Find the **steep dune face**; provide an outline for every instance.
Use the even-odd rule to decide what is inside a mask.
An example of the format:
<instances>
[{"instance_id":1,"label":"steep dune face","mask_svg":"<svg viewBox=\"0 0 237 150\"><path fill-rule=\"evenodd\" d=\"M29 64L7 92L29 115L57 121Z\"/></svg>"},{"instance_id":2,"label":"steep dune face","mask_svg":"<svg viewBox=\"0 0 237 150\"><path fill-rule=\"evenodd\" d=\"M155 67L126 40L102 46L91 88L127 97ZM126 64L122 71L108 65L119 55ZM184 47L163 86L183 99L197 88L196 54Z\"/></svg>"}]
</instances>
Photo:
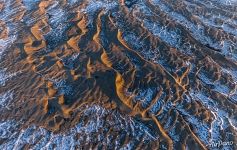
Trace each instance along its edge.
<instances>
[{"instance_id":1,"label":"steep dune face","mask_svg":"<svg viewBox=\"0 0 237 150\"><path fill-rule=\"evenodd\" d=\"M35 1L27 0L0 0L0 134L0 149L42 149L62 148L67 149L167 149L213 149L217 148L236 149L237 139L237 29L237 3L233 1L225 1L161 0L121 0L117 1L107 0L82 0L78 1L70 0L39 0ZM229 143L216 145L220 141Z\"/></svg>"}]
</instances>

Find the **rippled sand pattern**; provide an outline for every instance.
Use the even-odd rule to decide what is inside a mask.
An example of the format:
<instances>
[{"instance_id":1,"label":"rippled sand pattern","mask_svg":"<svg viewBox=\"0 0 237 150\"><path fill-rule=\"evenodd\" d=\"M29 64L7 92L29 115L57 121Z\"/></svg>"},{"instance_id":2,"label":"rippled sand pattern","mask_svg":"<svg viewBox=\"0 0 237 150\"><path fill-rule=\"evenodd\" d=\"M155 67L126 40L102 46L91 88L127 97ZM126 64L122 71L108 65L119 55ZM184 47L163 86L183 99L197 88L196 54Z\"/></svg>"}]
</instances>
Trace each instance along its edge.
<instances>
[{"instance_id":1,"label":"rippled sand pattern","mask_svg":"<svg viewBox=\"0 0 237 150\"><path fill-rule=\"evenodd\" d=\"M212 0L208 1L198 0L38 0L0 0L0 145L0 149L128 149L194 150L209 149L219 149L232 150L237 149L237 23L237 0ZM212 144L221 141L233 144L215 146Z\"/></svg>"}]
</instances>

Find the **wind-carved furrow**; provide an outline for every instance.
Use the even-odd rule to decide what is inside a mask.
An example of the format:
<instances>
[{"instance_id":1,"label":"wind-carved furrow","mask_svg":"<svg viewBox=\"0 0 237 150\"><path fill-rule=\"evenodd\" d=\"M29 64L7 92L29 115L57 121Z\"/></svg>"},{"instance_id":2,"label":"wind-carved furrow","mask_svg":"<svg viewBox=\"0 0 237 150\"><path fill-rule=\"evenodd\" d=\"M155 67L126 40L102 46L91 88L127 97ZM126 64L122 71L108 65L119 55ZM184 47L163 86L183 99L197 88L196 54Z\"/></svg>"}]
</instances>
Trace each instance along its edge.
<instances>
[{"instance_id":1,"label":"wind-carved furrow","mask_svg":"<svg viewBox=\"0 0 237 150\"><path fill-rule=\"evenodd\" d=\"M174 78L175 77L171 75L168 71L158 64L156 64L159 68L163 69L166 74L167 72L167 76L171 78L171 80L174 80L178 85L180 81L179 81ZM124 44L124 41L121 36L119 37L120 41L122 41ZM139 27L137 27L138 29L139 29ZM160 44L165 44L163 43L162 43ZM140 30L141 31L142 31L142 29ZM127 45L126 47L128 47ZM139 33L138 32L138 34L139 34ZM171 50L172 50L172 49L171 48ZM168 58L169 58L169 57L168 56ZM172 58L171 59L172 61ZM181 61L182 63L182 60ZM175 62L174 61L174 63L175 63ZM139 31L139 30L138 30L138 31Z\"/></svg>"},{"instance_id":2,"label":"wind-carved furrow","mask_svg":"<svg viewBox=\"0 0 237 150\"><path fill-rule=\"evenodd\" d=\"M189 35L187 39L190 39L190 36L192 40L192 37L188 34L190 33L186 33ZM182 28L181 26L182 31L186 31ZM199 43L194 40L196 42L191 42L194 43ZM199 51L196 52L200 53L200 49ZM232 64L230 63L225 63L228 64ZM197 47L197 45L194 46ZM161 20L163 19L158 19ZM179 27L178 25L177 27ZM201 45L201 44L200 43L200 45ZM203 47L202 46L202 48L203 48ZM205 48L204 47L204 49L205 49ZM194 50L195 50L195 49L194 48ZM225 59L225 58L224 57L224 59ZM234 65L235 65L235 64L234 63ZM177 68L177 67L176 66L176 68Z\"/></svg>"},{"instance_id":3,"label":"wind-carved furrow","mask_svg":"<svg viewBox=\"0 0 237 150\"><path fill-rule=\"evenodd\" d=\"M217 62L221 65L228 65L228 67L232 67L236 68L236 64L232 62L234 61L228 60L224 57L215 52L213 52L213 48L210 48L208 45L207 47L201 43L200 43L194 38L192 36L188 31L185 30L187 29L178 23L176 23L176 28L179 28L183 33L182 39L183 38L185 39L183 40L190 41L191 46L192 44L196 48L192 49L196 54L197 56L201 54L205 55L207 54L211 56L213 58L219 58L214 61L219 61L219 59L221 59L227 63ZM166 14L158 9L156 8L158 7L151 6L155 11L155 12L159 14L160 13L164 15ZM149 6L153 4L148 3ZM162 21L163 19L159 18L161 19L157 19ZM219 36L217 37L221 37L223 36ZM234 41L234 39L231 40ZM212 27L211 29L213 29ZM223 38L222 40L224 40ZM197 49L199 50L196 50Z\"/></svg>"},{"instance_id":4,"label":"wind-carved furrow","mask_svg":"<svg viewBox=\"0 0 237 150\"><path fill-rule=\"evenodd\" d=\"M231 43L236 43L236 37L221 30L222 29L217 29L206 25L196 17L193 16L192 18L197 21L195 23L196 28L200 28L201 31L200 34L203 34L205 41L199 38L198 40L198 38L194 40L193 43L198 43L197 41L201 41L200 47L202 48L204 52L211 56L220 58L225 60L229 62L224 65L227 65L232 64L230 65L236 67L236 64L232 63L234 62L230 60L228 60L224 57L219 55L218 53L212 51L217 51L221 52L226 53L225 51L231 51L231 49L233 49L231 45L227 44L228 45L225 49L224 43L229 43L229 41L228 40L230 40ZM176 19L175 16L176 15L171 15L171 18ZM179 12L182 14L190 14L192 13L187 13ZM184 9L187 11L185 6L184 8L184 5L182 9ZM181 21L187 21L182 18L179 19L182 19ZM183 22L179 22L179 20L178 21L178 25L179 23L183 24ZM191 20L190 20L187 22L195 22ZM213 47L209 46L210 45L216 45ZM192 33L193 35L195 31L191 31ZM215 43L211 41L213 41L218 41ZM193 36L190 36L191 40ZM210 38L216 38L212 40ZM203 46L206 46L206 48L203 48ZM235 59L233 56L231 59ZM203 33L202 33L203 31L202 30L206 31ZM207 35L208 37L209 38L205 38ZM185 17L188 19L189 19L189 17ZM217 62L221 64L222 62ZM213 48L215 47L219 47L217 48ZM193 28L191 25L190 27ZM189 27L185 27L188 28L190 28ZM184 32L186 31L184 30L183 30ZM225 40L225 39L229 39L227 40ZM170 2L169 4L171 4ZM198 45L200 44L196 44ZM218 61L218 59L216 60Z\"/></svg>"},{"instance_id":5,"label":"wind-carved furrow","mask_svg":"<svg viewBox=\"0 0 237 150\"><path fill-rule=\"evenodd\" d=\"M185 71L184 71L184 75L181 75L181 77L177 79L178 82L180 82L180 79L183 79L186 76L187 77L188 72L190 71L190 66L185 69L184 69ZM174 62L174 64L178 64ZM173 75L177 77L177 75ZM203 144L201 144L203 148ZM171 59L171 62L172 62L172 59ZM185 84L188 85L188 83ZM128 47L127 45L126 47ZM186 80L188 80L187 78ZM173 65L173 64L170 64ZM122 41L124 43L124 42ZM177 66L176 67L177 68ZM139 31L139 30L138 30ZM170 58L170 57L169 57ZM202 57L201 57L202 58ZM195 137L196 137L196 136ZM199 141L199 140L198 140ZM200 143L200 142L199 143Z\"/></svg>"},{"instance_id":6,"label":"wind-carved furrow","mask_svg":"<svg viewBox=\"0 0 237 150\"><path fill-rule=\"evenodd\" d=\"M162 0L127 1L128 0L112 1L107 0L57 1L53 0L47 1L43 0L31 1L27 0L7 1L0 1L0 57L0 130L4 132L0 137L0 149L52 149L56 148L65 149L196 149L213 149L217 148L214 143L223 142L231 142L236 143L237 78L236 31L236 5L234 1L200 1L186 0L182 1ZM217 147L223 149L236 149L236 144L230 144Z\"/></svg>"},{"instance_id":7,"label":"wind-carved furrow","mask_svg":"<svg viewBox=\"0 0 237 150\"><path fill-rule=\"evenodd\" d=\"M120 95L118 94L120 98L121 99L136 112L136 111L140 113L140 114L145 120L151 118L157 125L157 126L164 137L168 143L170 150L172 146L172 143L170 139L158 122L155 118L156 117L151 117L151 116L147 114L151 112L150 110L153 105L158 102L158 100L163 92L161 88L160 92L155 95L154 93L152 96L153 98L146 108L142 108L142 103L138 102L134 104L128 104L129 99L131 101L132 99L123 95ZM120 88L123 86L126 87L126 86L122 84L126 83L119 73L117 79L116 77L116 82L118 85L117 87L118 91L123 90L123 94L127 92L124 92L125 89ZM120 34L121 34L119 31L118 36L119 42L122 43L127 50L132 51L126 43L125 43ZM180 79L181 81L186 75L188 71L188 69L186 69L184 75L180 77L179 81L176 81L180 83ZM179 99L180 94L179 96L178 85L176 88L177 92L177 96L175 100ZM148 73L148 80L151 80L147 83L155 79L149 78L152 76L152 72L150 75ZM166 101L168 101L170 96L169 93L167 93L168 97L166 97ZM166 87L170 87L169 82L166 82ZM132 95L136 95L139 93L135 92L131 92L134 94ZM146 72L143 68L142 70L144 74ZM137 70L134 75L139 74ZM153 83L154 86L158 84L157 83ZM141 83L144 84L146 87L146 83ZM144 65L146 66L145 68L149 66ZM165 80L166 79L162 80L165 81ZM183 90L181 89L180 89L181 91ZM144 66L139 66L142 67ZM145 87L140 87L143 88ZM139 82L138 80L137 82ZM135 87L137 87L136 85ZM136 78L135 79L136 81Z\"/></svg>"},{"instance_id":8,"label":"wind-carved furrow","mask_svg":"<svg viewBox=\"0 0 237 150\"><path fill-rule=\"evenodd\" d=\"M146 109L142 108L139 102L138 102L134 104L132 103L133 95L135 95L138 93L131 92L134 93L130 96L125 94L128 92L126 92L128 88L127 83L124 78L124 77L128 76L126 74L127 71L126 66L127 66L126 61L130 61L127 59L123 60L123 58L119 58L117 61L116 58L109 58L109 57L113 51L109 54L106 53L106 50L103 50L103 52L101 56L102 60L102 62L104 62L107 67L110 67L114 69L117 73L115 82L117 94L122 103L130 109L129 112L133 115L141 115L143 119L144 117L148 119L148 118L152 119L152 117L148 115L147 117L148 112L152 106L157 100L161 94L162 93L157 94L157 96L154 96L154 99ZM158 126L157 126L164 137L167 140L169 147L170 150L172 146L171 142L172 143L168 136L163 129L159 124L158 121L153 118L153 119ZM121 34L119 30L118 32L118 36L117 36L119 41L125 49L124 51L130 51L134 54L134 50L130 49L126 44L122 38L120 34ZM97 20L98 24L97 29L97 33L95 34L93 39L98 43L100 44L98 37L102 28L100 20ZM117 68L117 64L124 68L118 68L120 69L124 72L121 76L121 73L116 71L119 69ZM142 67L149 67L146 65L151 65L149 64L142 64L145 66L139 66ZM149 79L151 75L146 75L148 76L148 80L152 80L154 79ZM113 57L117 57L122 54L118 54ZM138 74L139 73L135 72L134 75ZM141 56L136 56L141 59ZM117 49L112 47L113 50ZM141 83L144 84L146 87L146 83ZM145 73L146 73L144 69L143 71ZM117 107L121 107L121 105Z\"/></svg>"},{"instance_id":9,"label":"wind-carved furrow","mask_svg":"<svg viewBox=\"0 0 237 150\"><path fill-rule=\"evenodd\" d=\"M186 18L190 21L195 23L198 24L203 25L206 29L206 31L211 30L217 31L215 32L207 32L207 34L212 34L214 35L210 37L216 38L216 40L220 40L220 38L222 39L226 37L227 37L232 40L237 39L231 34L228 35L223 29L219 29L211 28L202 21L201 22L201 18L195 16L195 14L191 13L190 14L190 9L188 9L188 7L187 2L181 2L165 1L161 1L169 6L170 10L170 11L174 11L180 14ZM215 11L215 7L213 11L212 9L213 16L216 13L224 14L222 15L228 14L228 12L224 12L222 9L216 10ZM207 11L202 9L200 13L200 14L204 13L203 14L206 15L205 13L209 13L204 11ZM225 35L223 36L217 36L219 33L220 31L222 35L223 34ZM233 16L229 16L230 18ZM179 7L176 6L179 5Z\"/></svg>"}]
</instances>

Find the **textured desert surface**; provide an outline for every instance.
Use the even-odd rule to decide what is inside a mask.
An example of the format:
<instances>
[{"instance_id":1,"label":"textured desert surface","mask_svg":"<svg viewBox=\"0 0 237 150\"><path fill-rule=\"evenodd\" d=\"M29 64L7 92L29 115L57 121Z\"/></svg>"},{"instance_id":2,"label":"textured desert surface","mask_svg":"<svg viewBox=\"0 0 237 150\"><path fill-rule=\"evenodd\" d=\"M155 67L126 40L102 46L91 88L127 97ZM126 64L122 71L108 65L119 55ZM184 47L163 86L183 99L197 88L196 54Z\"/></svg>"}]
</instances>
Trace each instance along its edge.
<instances>
[{"instance_id":1,"label":"textured desert surface","mask_svg":"<svg viewBox=\"0 0 237 150\"><path fill-rule=\"evenodd\" d=\"M43 149L69 150L80 149L89 149L154 150L158 149L163 150L237 150L237 0L0 0L0 150Z\"/></svg>"}]
</instances>

